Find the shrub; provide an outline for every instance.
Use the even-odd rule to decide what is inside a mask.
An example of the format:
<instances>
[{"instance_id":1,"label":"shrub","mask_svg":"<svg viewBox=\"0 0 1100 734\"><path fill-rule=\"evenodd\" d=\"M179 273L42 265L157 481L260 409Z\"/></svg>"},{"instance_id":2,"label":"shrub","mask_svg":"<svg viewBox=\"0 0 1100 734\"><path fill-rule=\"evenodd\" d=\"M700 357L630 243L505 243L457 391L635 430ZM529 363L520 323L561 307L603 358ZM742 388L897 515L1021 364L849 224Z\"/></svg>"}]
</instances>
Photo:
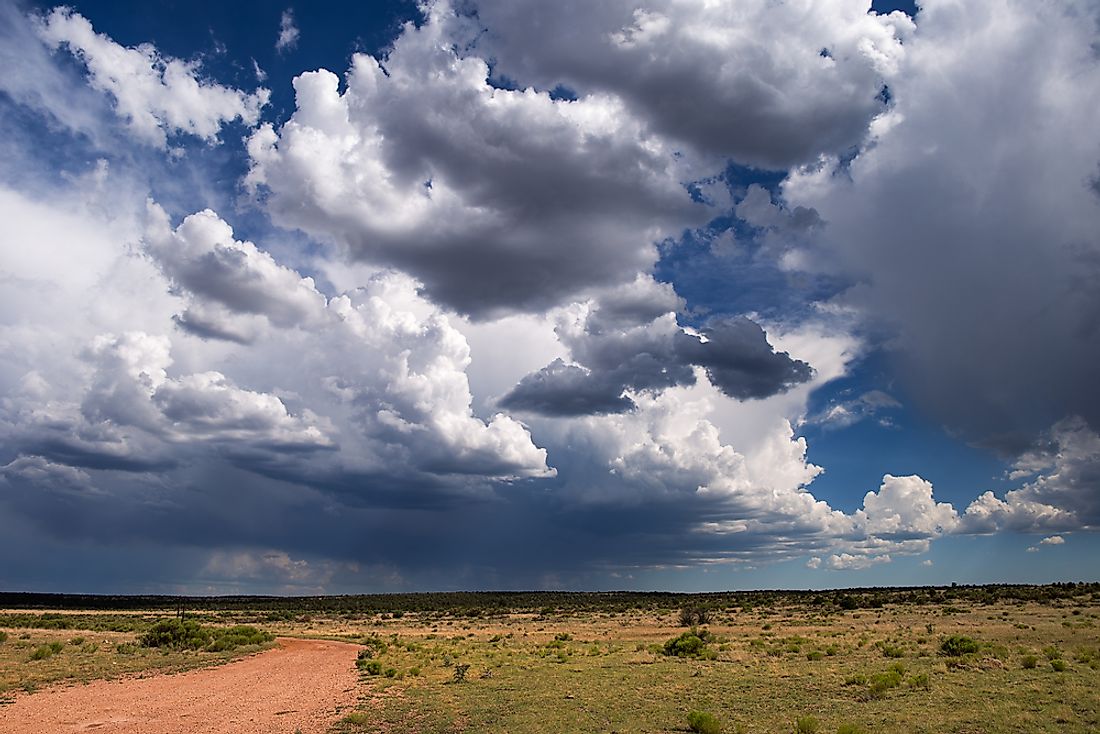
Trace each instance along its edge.
<instances>
[{"instance_id":1,"label":"shrub","mask_svg":"<svg viewBox=\"0 0 1100 734\"><path fill-rule=\"evenodd\" d=\"M1050 661L1052 669L1057 672L1063 672L1067 669L1067 665L1065 661L1061 659L1055 659Z\"/></svg>"},{"instance_id":2,"label":"shrub","mask_svg":"<svg viewBox=\"0 0 1100 734\"><path fill-rule=\"evenodd\" d=\"M1027 669L1036 669L1038 662L1038 658L1034 655L1025 655L1021 660L1022 668Z\"/></svg>"},{"instance_id":3,"label":"shrub","mask_svg":"<svg viewBox=\"0 0 1100 734\"><path fill-rule=\"evenodd\" d=\"M797 719L795 728L796 734L815 734L819 731L820 725L818 720L812 716L805 716Z\"/></svg>"},{"instance_id":4,"label":"shrub","mask_svg":"<svg viewBox=\"0 0 1100 734\"><path fill-rule=\"evenodd\" d=\"M864 734L865 730L857 724L846 723L839 726L837 730L837 734Z\"/></svg>"},{"instance_id":5,"label":"shrub","mask_svg":"<svg viewBox=\"0 0 1100 734\"><path fill-rule=\"evenodd\" d=\"M7 641L8 637L8 633L6 631L0 630L0 644L1 644Z\"/></svg>"},{"instance_id":6,"label":"shrub","mask_svg":"<svg viewBox=\"0 0 1100 734\"><path fill-rule=\"evenodd\" d=\"M869 692L872 698L880 698L884 696L887 691L900 686L901 682L901 673L896 670L891 670L886 672L873 675L870 680L869 687Z\"/></svg>"},{"instance_id":7,"label":"shrub","mask_svg":"<svg viewBox=\"0 0 1100 734\"><path fill-rule=\"evenodd\" d=\"M31 654L31 660L42 660L47 659L61 652L64 648L64 643L56 641L52 641L38 646Z\"/></svg>"},{"instance_id":8,"label":"shrub","mask_svg":"<svg viewBox=\"0 0 1100 734\"><path fill-rule=\"evenodd\" d=\"M689 631L683 633L679 636L666 641L663 647L663 653L667 656L699 658L712 658L716 655L707 648L707 641L711 636L707 630L698 630L694 627Z\"/></svg>"},{"instance_id":9,"label":"shrub","mask_svg":"<svg viewBox=\"0 0 1100 734\"><path fill-rule=\"evenodd\" d=\"M818 661L824 658L824 654L820 651L815 650L815 651L808 652L806 656L808 661Z\"/></svg>"},{"instance_id":10,"label":"shrub","mask_svg":"<svg viewBox=\"0 0 1100 734\"><path fill-rule=\"evenodd\" d=\"M884 656L890 658L899 658L904 657L905 653L901 647L887 643L882 643L880 647Z\"/></svg>"},{"instance_id":11,"label":"shrub","mask_svg":"<svg viewBox=\"0 0 1100 734\"><path fill-rule=\"evenodd\" d=\"M1062 658L1062 653L1057 647L1053 646L1048 646L1043 649L1044 655L1051 661Z\"/></svg>"},{"instance_id":12,"label":"shrub","mask_svg":"<svg viewBox=\"0 0 1100 734\"><path fill-rule=\"evenodd\" d=\"M700 606L687 606L680 610L679 619L680 626L687 627L691 627L708 624L711 620L711 612L707 608Z\"/></svg>"},{"instance_id":13,"label":"shrub","mask_svg":"<svg viewBox=\"0 0 1100 734\"><path fill-rule=\"evenodd\" d=\"M356 663L357 668L369 675L381 675L382 671L382 665L379 661L371 659L358 659Z\"/></svg>"},{"instance_id":14,"label":"shrub","mask_svg":"<svg viewBox=\"0 0 1100 734\"><path fill-rule=\"evenodd\" d=\"M222 629L216 629L212 630L213 640L205 649L216 652L232 650L240 646L259 645L272 641L274 637L271 633L246 625L239 625Z\"/></svg>"},{"instance_id":15,"label":"shrub","mask_svg":"<svg viewBox=\"0 0 1100 734\"><path fill-rule=\"evenodd\" d=\"M211 643L213 638L209 630L202 627L197 621L188 619L184 620L176 618L157 622L153 627L139 637L139 641L143 646L158 648L164 647L178 650L193 649L200 649Z\"/></svg>"},{"instance_id":16,"label":"shrub","mask_svg":"<svg viewBox=\"0 0 1100 734\"><path fill-rule=\"evenodd\" d=\"M709 713L698 711L693 711L688 714L688 724L691 731L701 734L719 734L721 731L721 726L717 718Z\"/></svg>"},{"instance_id":17,"label":"shrub","mask_svg":"<svg viewBox=\"0 0 1100 734\"><path fill-rule=\"evenodd\" d=\"M979 643L970 637L959 635L952 635L941 642L940 648L942 653L946 655L955 657L975 653L979 650Z\"/></svg>"},{"instance_id":18,"label":"shrub","mask_svg":"<svg viewBox=\"0 0 1100 734\"><path fill-rule=\"evenodd\" d=\"M465 681L466 674L470 667L470 664L457 664L454 666L453 679L455 683L459 683Z\"/></svg>"},{"instance_id":19,"label":"shrub","mask_svg":"<svg viewBox=\"0 0 1100 734\"><path fill-rule=\"evenodd\" d=\"M83 645L85 641L85 637L76 637L69 640L70 645L79 647L79 646Z\"/></svg>"},{"instance_id":20,"label":"shrub","mask_svg":"<svg viewBox=\"0 0 1100 734\"><path fill-rule=\"evenodd\" d=\"M930 686L929 679L927 673L919 673L921 674L914 675L908 678L906 682L909 687L915 689L919 688L925 690L929 690Z\"/></svg>"}]
</instances>

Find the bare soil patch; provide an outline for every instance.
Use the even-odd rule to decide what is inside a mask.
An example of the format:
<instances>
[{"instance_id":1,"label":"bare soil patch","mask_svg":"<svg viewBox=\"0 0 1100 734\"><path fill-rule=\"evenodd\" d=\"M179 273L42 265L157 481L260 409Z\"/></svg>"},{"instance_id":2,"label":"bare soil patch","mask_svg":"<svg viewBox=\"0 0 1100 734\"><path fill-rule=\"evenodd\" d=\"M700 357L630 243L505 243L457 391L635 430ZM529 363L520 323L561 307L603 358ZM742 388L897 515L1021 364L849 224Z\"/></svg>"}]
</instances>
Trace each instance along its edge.
<instances>
[{"instance_id":1,"label":"bare soil patch","mask_svg":"<svg viewBox=\"0 0 1100 734\"><path fill-rule=\"evenodd\" d=\"M108 734L291 734L299 728L303 734L323 733L340 716L339 712L355 703L357 674L354 663L359 646L331 641L280 638L278 648L225 665L173 675L163 675L52 688L35 694L19 696L12 704L0 708L0 729L7 734L24 734L90 732Z\"/></svg>"}]
</instances>

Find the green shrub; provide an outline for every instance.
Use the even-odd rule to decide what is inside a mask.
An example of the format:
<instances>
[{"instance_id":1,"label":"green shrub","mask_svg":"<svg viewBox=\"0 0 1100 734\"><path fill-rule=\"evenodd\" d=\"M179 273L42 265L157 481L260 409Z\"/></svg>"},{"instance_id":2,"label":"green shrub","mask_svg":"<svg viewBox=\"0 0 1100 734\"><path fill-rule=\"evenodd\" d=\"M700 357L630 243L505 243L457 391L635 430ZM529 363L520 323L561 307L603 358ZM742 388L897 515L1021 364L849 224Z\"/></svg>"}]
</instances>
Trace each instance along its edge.
<instances>
[{"instance_id":1,"label":"green shrub","mask_svg":"<svg viewBox=\"0 0 1100 734\"><path fill-rule=\"evenodd\" d=\"M812 716L805 716L797 719L795 728L796 734L815 734L819 731L820 725L818 720Z\"/></svg>"},{"instance_id":2,"label":"green shrub","mask_svg":"<svg viewBox=\"0 0 1100 734\"><path fill-rule=\"evenodd\" d=\"M887 643L881 643L880 647L884 656L891 658L901 658L905 656L905 652L901 647Z\"/></svg>"},{"instance_id":3,"label":"green shrub","mask_svg":"<svg viewBox=\"0 0 1100 734\"><path fill-rule=\"evenodd\" d=\"M453 674L453 679L455 683L463 682L470 667L470 664L455 664Z\"/></svg>"},{"instance_id":4,"label":"green shrub","mask_svg":"<svg viewBox=\"0 0 1100 734\"><path fill-rule=\"evenodd\" d=\"M174 618L160 621L139 637L140 644L146 647L161 648L169 648L178 650L195 649L201 649L212 642L213 637L209 630L204 628L195 620Z\"/></svg>"},{"instance_id":5,"label":"green shrub","mask_svg":"<svg viewBox=\"0 0 1100 734\"><path fill-rule=\"evenodd\" d=\"M663 653L667 656L699 658L715 658L715 653L707 649L707 641L711 636L707 630L693 629L667 641L663 647Z\"/></svg>"},{"instance_id":6,"label":"green shrub","mask_svg":"<svg viewBox=\"0 0 1100 734\"><path fill-rule=\"evenodd\" d=\"M688 714L688 724L691 731L701 734L720 734L721 730L721 726L717 718L710 713L698 711L693 711Z\"/></svg>"},{"instance_id":7,"label":"green shrub","mask_svg":"<svg viewBox=\"0 0 1100 734\"><path fill-rule=\"evenodd\" d=\"M6 631L0 630L0 645L8 640L8 634Z\"/></svg>"},{"instance_id":8,"label":"green shrub","mask_svg":"<svg viewBox=\"0 0 1100 734\"><path fill-rule=\"evenodd\" d=\"M240 646L261 645L273 641L274 637L271 633L246 625L239 625L227 628L216 628L212 630L213 640L205 649L209 651L216 652L232 650Z\"/></svg>"},{"instance_id":9,"label":"green shrub","mask_svg":"<svg viewBox=\"0 0 1100 734\"><path fill-rule=\"evenodd\" d=\"M865 730L860 726L855 724L847 723L839 726L837 730L837 734L864 734Z\"/></svg>"},{"instance_id":10,"label":"green shrub","mask_svg":"<svg viewBox=\"0 0 1100 734\"><path fill-rule=\"evenodd\" d=\"M941 642L940 649L943 654L955 657L978 652L979 648L979 643L970 637L959 635L952 635Z\"/></svg>"},{"instance_id":11,"label":"green shrub","mask_svg":"<svg viewBox=\"0 0 1100 734\"><path fill-rule=\"evenodd\" d=\"M52 641L38 646L31 654L31 660L42 660L47 659L57 654L61 653L64 648L64 643L56 641Z\"/></svg>"},{"instance_id":12,"label":"green shrub","mask_svg":"<svg viewBox=\"0 0 1100 734\"><path fill-rule=\"evenodd\" d=\"M922 673L912 676L907 679L906 683L910 688L928 690L930 687L929 678L927 673Z\"/></svg>"},{"instance_id":13,"label":"green shrub","mask_svg":"<svg viewBox=\"0 0 1100 734\"><path fill-rule=\"evenodd\" d=\"M364 671L367 675L380 675L382 672L382 664L377 660L360 658L356 663L357 668Z\"/></svg>"},{"instance_id":14,"label":"green shrub","mask_svg":"<svg viewBox=\"0 0 1100 734\"><path fill-rule=\"evenodd\" d=\"M808 661L818 661L824 658L824 654L820 651L815 650L815 651L808 652L806 656Z\"/></svg>"},{"instance_id":15,"label":"green shrub","mask_svg":"<svg viewBox=\"0 0 1100 734\"><path fill-rule=\"evenodd\" d=\"M85 641L85 637L76 637L69 640L70 645L79 647L79 646L83 645Z\"/></svg>"},{"instance_id":16,"label":"green shrub","mask_svg":"<svg viewBox=\"0 0 1100 734\"><path fill-rule=\"evenodd\" d=\"M1057 647L1053 646L1048 646L1043 649L1044 655L1051 661L1062 658L1062 653Z\"/></svg>"},{"instance_id":17,"label":"green shrub","mask_svg":"<svg viewBox=\"0 0 1100 734\"><path fill-rule=\"evenodd\" d=\"M880 698L885 695L887 691L899 687L902 679L900 671L895 670L885 672L873 675L870 679L869 686L869 692L872 698Z\"/></svg>"},{"instance_id":18,"label":"green shrub","mask_svg":"<svg viewBox=\"0 0 1100 734\"><path fill-rule=\"evenodd\" d=\"M1061 659L1055 659L1050 661L1052 669L1057 672L1063 672L1067 669L1067 665L1065 661Z\"/></svg>"},{"instance_id":19,"label":"green shrub","mask_svg":"<svg viewBox=\"0 0 1100 734\"><path fill-rule=\"evenodd\" d=\"M1024 655L1021 661L1022 668L1027 669L1036 669L1038 662L1038 658L1034 655Z\"/></svg>"}]
</instances>

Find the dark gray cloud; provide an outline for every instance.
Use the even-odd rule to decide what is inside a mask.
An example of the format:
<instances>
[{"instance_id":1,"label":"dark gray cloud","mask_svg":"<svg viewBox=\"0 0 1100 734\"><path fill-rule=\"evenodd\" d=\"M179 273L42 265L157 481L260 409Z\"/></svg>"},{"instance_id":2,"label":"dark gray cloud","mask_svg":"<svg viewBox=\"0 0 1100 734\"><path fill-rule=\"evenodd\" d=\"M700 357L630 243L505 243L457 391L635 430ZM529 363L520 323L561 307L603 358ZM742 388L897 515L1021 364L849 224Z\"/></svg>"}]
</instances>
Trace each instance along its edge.
<instances>
[{"instance_id":1,"label":"dark gray cloud","mask_svg":"<svg viewBox=\"0 0 1100 734\"><path fill-rule=\"evenodd\" d=\"M562 85L581 93L600 92L620 95L637 115L658 131L704 152L756 166L782 169L813 160L818 154L842 151L861 142L871 118L884 108L878 97L885 81L894 75L904 53L901 42L913 29L907 17L870 15L863 5L840 2L817 2L811 8L762 1L702 4L655 0L634 4L596 3L579 0L557 3L473 0L478 19L488 29L478 46L497 62L498 74L547 89Z\"/></svg>"},{"instance_id":2,"label":"dark gray cloud","mask_svg":"<svg viewBox=\"0 0 1100 734\"><path fill-rule=\"evenodd\" d=\"M894 371L914 406L968 440L1013 456L1026 449L1040 432L1069 415L1082 415L1094 429L1100 426L1100 395L1095 374L1100 358L1100 301L1096 287L1100 273L1100 204L1087 183L1096 166L1095 120L1087 111L1100 105L1100 66L1088 50L1098 36L1095 3L1073 2L1041 7L1007 0L996 4L996 24L984 3L955 8L930 4L920 11L918 32L906 48L906 72L892 86L895 107L874 125L874 142L846 165L835 162L797 172L782 186L788 205L814 208L825 222L800 265L807 269L841 274L859 283L834 305L862 315L864 324L883 338ZM970 33L976 26L986 29L980 38ZM1068 90L1051 97L1049 89Z\"/></svg>"},{"instance_id":3,"label":"dark gray cloud","mask_svg":"<svg viewBox=\"0 0 1100 734\"><path fill-rule=\"evenodd\" d=\"M713 318L697 331L686 331L678 325L672 312L654 317L653 302L632 301L617 290L609 300L612 306L608 314L602 301L587 315L582 328L558 330L577 364L567 364L560 359L525 377L499 401L502 407L549 415L580 415L625 412L637 406L626 393L656 393L674 386L695 384L695 366L704 369L710 382L730 397L744 400L767 398L812 378L811 366L773 349L760 325L745 317ZM649 321L630 321L627 316L650 317Z\"/></svg>"}]
</instances>

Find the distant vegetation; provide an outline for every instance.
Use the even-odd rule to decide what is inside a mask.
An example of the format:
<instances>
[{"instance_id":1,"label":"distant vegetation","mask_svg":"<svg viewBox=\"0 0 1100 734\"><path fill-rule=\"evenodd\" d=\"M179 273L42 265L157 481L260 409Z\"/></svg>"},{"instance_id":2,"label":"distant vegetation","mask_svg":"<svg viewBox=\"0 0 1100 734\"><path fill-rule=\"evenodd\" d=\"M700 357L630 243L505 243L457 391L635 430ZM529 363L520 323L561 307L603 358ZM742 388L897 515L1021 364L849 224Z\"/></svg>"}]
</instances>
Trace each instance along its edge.
<instances>
[{"instance_id":1,"label":"distant vegetation","mask_svg":"<svg viewBox=\"0 0 1100 734\"><path fill-rule=\"evenodd\" d=\"M273 635L250 626L241 625L225 628L210 628L202 626L195 620L174 618L160 621L139 637L139 643L147 647L166 648L177 650L205 650L213 652L229 651L241 646L264 644L273 640Z\"/></svg>"}]
</instances>

